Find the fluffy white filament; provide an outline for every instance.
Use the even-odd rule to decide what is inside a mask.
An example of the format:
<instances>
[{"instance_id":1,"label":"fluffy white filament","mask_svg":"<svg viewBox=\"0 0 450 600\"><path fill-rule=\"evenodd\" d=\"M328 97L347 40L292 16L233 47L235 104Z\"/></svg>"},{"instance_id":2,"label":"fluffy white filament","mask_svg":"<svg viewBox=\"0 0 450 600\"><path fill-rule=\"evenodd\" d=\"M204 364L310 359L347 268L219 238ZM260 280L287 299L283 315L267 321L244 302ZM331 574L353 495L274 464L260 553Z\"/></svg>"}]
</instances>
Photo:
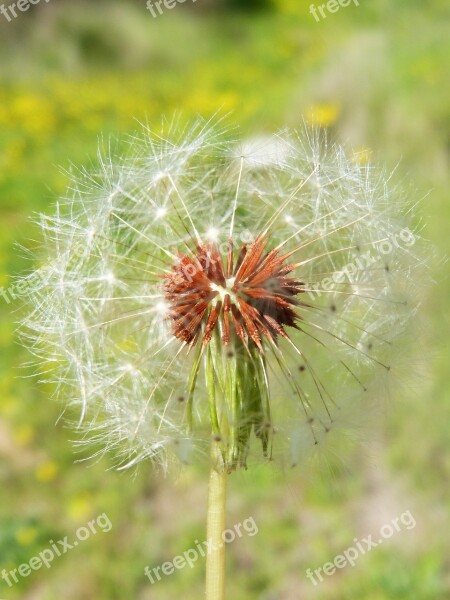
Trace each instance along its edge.
<instances>
[{"instance_id":1,"label":"fluffy white filament","mask_svg":"<svg viewBox=\"0 0 450 600\"><path fill-rule=\"evenodd\" d=\"M57 383L58 394L78 408L80 426L99 451L113 450L123 468L150 457L166 468L171 457L187 461L208 445L211 434L203 376L198 377L194 408L194 429L189 432L186 421L186 390L195 353L172 336L161 280L182 253L189 254L200 239L226 245L230 231L239 246L266 231L270 249L278 246L296 268L293 275L305 284L298 330L289 330L290 340L280 340L278 347L266 345L266 366L276 444L296 462L327 435L347 407L358 401L370 384L389 371L394 342L417 307L417 286L420 282L421 261L415 255L420 239L410 224L411 208L396 189L389 189L386 173L355 163L343 148L330 145L317 133L307 129L239 144L229 140L229 134L211 123L200 122L183 131L175 124L159 135L146 129L130 142L130 152L125 158L101 157L99 172L80 175L67 198L59 202L54 216L40 216L46 257L40 271L30 275L32 310L24 322L27 343L39 361L46 363L49 377Z\"/></svg>"}]
</instances>

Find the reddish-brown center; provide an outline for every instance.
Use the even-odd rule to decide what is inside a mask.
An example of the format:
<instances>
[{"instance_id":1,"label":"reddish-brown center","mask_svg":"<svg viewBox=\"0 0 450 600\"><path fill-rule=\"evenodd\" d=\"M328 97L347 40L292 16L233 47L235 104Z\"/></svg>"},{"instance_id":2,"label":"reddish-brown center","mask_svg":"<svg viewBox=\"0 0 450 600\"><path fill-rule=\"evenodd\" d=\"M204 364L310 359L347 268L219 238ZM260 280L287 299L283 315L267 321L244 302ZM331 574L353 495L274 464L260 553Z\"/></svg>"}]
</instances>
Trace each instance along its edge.
<instances>
[{"instance_id":1,"label":"reddish-brown center","mask_svg":"<svg viewBox=\"0 0 450 600\"><path fill-rule=\"evenodd\" d=\"M234 332L245 345L252 341L262 353L262 342L264 338L275 342L277 335L286 336L285 326L296 327L297 314L295 309L299 303L296 296L303 292L303 284L289 276L294 267L286 263L286 258L277 250L265 251L266 240L258 237L249 247L245 243L240 249L234 261L233 241L228 242L224 261L216 244L198 244L191 256L181 254L177 263L172 266L172 272L164 277L164 294L169 306L169 317L172 321L173 335L190 345L196 344L199 338L204 346L210 341L216 327L220 327L220 334L224 345L229 344Z\"/></svg>"}]
</instances>

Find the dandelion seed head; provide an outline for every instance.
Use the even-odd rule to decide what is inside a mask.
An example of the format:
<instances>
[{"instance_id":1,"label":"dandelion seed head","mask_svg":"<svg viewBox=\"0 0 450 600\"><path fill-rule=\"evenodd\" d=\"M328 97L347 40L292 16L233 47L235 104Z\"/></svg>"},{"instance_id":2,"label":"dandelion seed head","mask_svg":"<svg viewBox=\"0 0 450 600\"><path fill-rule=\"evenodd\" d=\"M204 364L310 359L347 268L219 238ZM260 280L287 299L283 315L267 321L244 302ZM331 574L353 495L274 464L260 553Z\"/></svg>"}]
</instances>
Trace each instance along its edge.
<instances>
[{"instance_id":1,"label":"dandelion seed head","mask_svg":"<svg viewBox=\"0 0 450 600\"><path fill-rule=\"evenodd\" d=\"M344 148L331 144L318 132L309 128L236 144L220 124L200 121L186 128L171 122L157 135L146 128L131 140L129 155L118 157L100 155L97 173L82 171L52 216L40 216L46 257L43 267L25 279L30 290L31 307L23 326L25 342L61 396L78 411L82 440L115 455L120 468L133 466L148 458L165 469L180 460L184 465L207 453L211 439L217 438L228 455L231 469L246 465L249 439L256 439L267 459L282 452L297 464L311 450L326 444L342 419L390 372L397 341L418 309L425 261L420 234L410 223L412 207L383 170L355 162ZM231 380L242 410L237 415L225 397L224 382ZM206 384L208 377L215 379L217 422L211 430L211 395ZM227 435L224 420L237 430L235 441Z\"/></svg>"}]
</instances>

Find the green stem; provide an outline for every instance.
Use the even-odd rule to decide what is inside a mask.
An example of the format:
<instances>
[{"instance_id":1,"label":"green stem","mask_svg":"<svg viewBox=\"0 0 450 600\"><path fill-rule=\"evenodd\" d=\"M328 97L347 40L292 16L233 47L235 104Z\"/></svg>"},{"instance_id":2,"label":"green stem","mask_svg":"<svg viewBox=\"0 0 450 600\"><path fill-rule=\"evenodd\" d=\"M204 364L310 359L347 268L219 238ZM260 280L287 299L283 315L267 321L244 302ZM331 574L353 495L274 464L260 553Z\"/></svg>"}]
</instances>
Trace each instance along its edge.
<instances>
[{"instance_id":1,"label":"green stem","mask_svg":"<svg viewBox=\"0 0 450 600\"><path fill-rule=\"evenodd\" d=\"M213 440L211 454L211 466L209 482L209 489L207 523L207 537L210 549L206 559L206 600L224 600L225 596L225 546L222 536L225 529L227 472L224 466L219 444Z\"/></svg>"},{"instance_id":2,"label":"green stem","mask_svg":"<svg viewBox=\"0 0 450 600\"><path fill-rule=\"evenodd\" d=\"M206 372L207 388L209 400L210 415L213 433L217 437L216 441L219 441L221 437L216 401L216 384L217 386L215 375L212 357L210 348L208 348L206 352Z\"/></svg>"},{"instance_id":3,"label":"green stem","mask_svg":"<svg viewBox=\"0 0 450 600\"><path fill-rule=\"evenodd\" d=\"M187 416L188 430L191 432L193 428L193 417L192 412L194 394L202 356L202 352L201 345L199 345L194 361L191 371L189 380L188 385L188 396L186 412L187 410Z\"/></svg>"}]
</instances>

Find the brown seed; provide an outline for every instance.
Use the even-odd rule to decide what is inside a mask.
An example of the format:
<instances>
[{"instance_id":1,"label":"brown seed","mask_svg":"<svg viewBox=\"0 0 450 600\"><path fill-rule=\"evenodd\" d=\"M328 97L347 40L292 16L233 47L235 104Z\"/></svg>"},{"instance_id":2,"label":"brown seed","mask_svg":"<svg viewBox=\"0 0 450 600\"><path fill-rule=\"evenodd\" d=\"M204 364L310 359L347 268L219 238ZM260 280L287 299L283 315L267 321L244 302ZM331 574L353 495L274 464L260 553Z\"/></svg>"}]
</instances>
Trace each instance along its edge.
<instances>
[{"instance_id":1,"label":"brown seed","mask_svg":"<svg viewBox=\"0 0 450 600\"><path fill-rule=\"evenodd\" d=\"M199 339L204 346L209 343L216 328L220 326L224 346L229 344L233 332L245 345L252 344L263 354L263 339L275 341L278 335L287 337L285 327L296 327L296 321L300 318L297 312L298 301L296 296L303 292L303 284L289 275L294 268L286 263L287 258L276 250L266 251L266 239L259 237L249 246L243 244L237 255L236 264L233 263L233 241L229 241L227 255L222 257L216 244L198 244L191 256L181 255L177 263L171 267L172 272L164 277L164 293L169 306L169 317L172 322L172 331L175 337L188 344L194 345Z\"/></svg>"}]
</instances>

